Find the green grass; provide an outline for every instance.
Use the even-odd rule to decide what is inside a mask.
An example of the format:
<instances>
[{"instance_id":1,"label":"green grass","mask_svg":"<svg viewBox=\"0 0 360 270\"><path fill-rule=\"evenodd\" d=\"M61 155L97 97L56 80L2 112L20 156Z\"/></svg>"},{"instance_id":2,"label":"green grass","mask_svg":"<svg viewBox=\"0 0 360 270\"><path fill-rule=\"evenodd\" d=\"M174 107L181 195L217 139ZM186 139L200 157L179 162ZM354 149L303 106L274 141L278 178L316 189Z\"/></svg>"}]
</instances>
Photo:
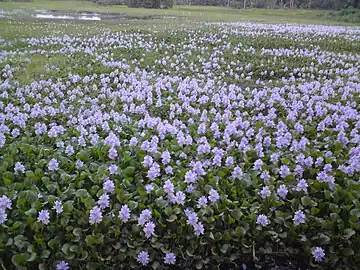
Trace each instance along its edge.
<instances>
[{"instance_id":1,"label":"green grass","mask_svg":"<svg viewBox=\"0 0 360 270\"><path fill-rule=\"evenodd\" d=\"M17 9L19 8L32 10L39 9L55 10L71 12L85 11L96 12L125 14L131 16L155 16L157 15L181 17L181 20L202 21L246 21L266 23L293 23L316 24L340 24L340 22L331 19L328 15L329 11L313 10L283 10L261 9L236 9L224 7L184 6L176 6L172 9L164 10L146 9L138 8L140 9L129 8L123 5L109 6L102 6L91 2L71 1L46 1L36 0L33 2L0 2L0 8L7 9Z\"/></svg>"}]
</instances>

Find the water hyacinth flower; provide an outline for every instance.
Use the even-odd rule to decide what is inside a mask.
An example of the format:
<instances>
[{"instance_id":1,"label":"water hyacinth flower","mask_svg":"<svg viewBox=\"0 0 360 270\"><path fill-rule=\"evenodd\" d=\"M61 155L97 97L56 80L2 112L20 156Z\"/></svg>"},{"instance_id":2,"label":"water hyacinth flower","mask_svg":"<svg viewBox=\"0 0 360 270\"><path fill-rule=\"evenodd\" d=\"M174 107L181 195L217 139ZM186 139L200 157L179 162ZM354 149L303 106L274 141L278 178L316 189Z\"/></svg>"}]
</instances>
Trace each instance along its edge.
<instances>
[{"instance_id":1,"label":"water hyacinth flower","mask_svg":"<svg viewBox=\"0 0 360 270\"><path fill-rule=\"evenodd\" d=\"M109 198L110 200L109 195L105 194L102 194L99 199L97 203L99 205L100 209L104 209L109 207L110 203Z\"/></svg>"},{"instance_id":2,"label":"water hyacinth flower","mask_svg":"<svg viewBox=\"0 0 360 270\"><path fill-rule=\"evenodd\" d=\"M144 251L142 251L138 254L137 259L137 261L144 266L145 266L149 263L150 259L148 252Z\"/></svg>"},{"instance_id":3,"label":"water hyacinth flower","mask_svg":"<svg viewBox=\"0 0 360 270\"><path fill-rule=\"evenodd\" d=\"M59 165L58 161L54 158L53 159L52 158L48 164L48 169L51 171L55 171L59 169Z\"/></svg>"},{"instance_id":4,"label":"water hyacinth flower","mask_svg":"<svg viewBox=\"0 0 360 270\"><path fill-rule=\"evenodd\" d=\"M50 214L48 210L42 210L38 213L37 222L39 222L45 225L49 224L50 220Z\"/></svg>"},{"instance_id":5,"label":"water hyacinth flower","mask_svg":"<svg viewBox=\"0 0 360 270\"><path fill-rule=\"evenodd\" d=\"M110 194L114 192L115 190L115 186L114 182L110 180L106 180L103 185L103 189L105 193L110 193Z\"/></svg>"},{"instance_id":6,"label":"water hyacinth flower","mask_svg":"<svg viewBox=\"0 0 360 270\"><path fill-rule=\"evenodd\" d=\"M108 169L111 176L112 175L117 175L118 173L118 166L114 164L113 164L111 165L110 165Z\"/></svg>"},{"instance_id":7,"label":"water hyacinth flower","mask_svg":"<svg viewBox=\"0 0 360 270\"><path fill-rule=\"evenodd\" d=\"M185 193L181 191L177 191L174 197L174 202L178 203L176 204L184 205L186 197Z\"/></svg>"},{"instance_id":8,"label":"water hyacinth flower","mask_svg":"<svg viewBox=\"0 0 360 270\"><path fill-rule=\"evenodd\" d=\"M145 189L147 193L148 194L152 194L150 193L154 190L154 186L151 184L147 184L146 186L145 184Z\"/></svg>"},{"instance_id":9,"label":"water hyacinth flower","mask_svg":"<svg viewBox=\"0 0 360 270\"><path fill-rule=\"evenodd\" d=\"M56 270L68 270L69 268L69 267L68 263L64 261L60 261L56 266Z\"/></svg>"},{"instance_id":10,"label":"water hyacinth flower","mask_svg":"<svg viewBox=\"0 0 360 270\"><path fill-rule=\"evenodd\" d=\"M143 225L148 221L151 219L152 215L151 211L148 209L146 209L142 211L138 219L138 223L139 225Z\"/></svg>"},{"instance_id":11,"label":"water hyacinth flower","mask_svg":"<svg viewBox=\"0 0 360 270\"><path fill-rule=\"evenodd\" d=\"M17 176L18 173L24 173L25 171L25 167L22 163L18 162L16 162L14 168L14 172Z\"/></svg>"},{"instance_id":12,"label":"water hyacinth flower","mask_svg":"<svg viewBox=\"0 0 360 270\"><path fill-rule=\"evenodd\" d=\"M269 221L267 216L263 214L259 214L261 215L258 215L256 222L256 224L258 224L264 226L268 226L266 225L270 224L270 221Z\"/></svg>"},{"instance_id":13,"label":"water hyacinth flower","mask_svg":"<svg viewBox=\"0 0 360 270\"><path fill-rule=\"evenodd\" d=\"M75 168L78 169L82 168L84 166L84 162L80 160L77 160L75 164Z\"/></svg>"},{"instance_id":14,"label":"water hyacinth flower","mask_svg":"<svg viewBox=\"0 0 360 270\"><path fill-rule=\"evenodd\" d=\"M170 180L166 180L163 186L164 192L168 194L173 194L174 192L174 186Z\"/></svg>"},{"instance_id":15,"label":"water hyacinth flower","mask_svg":"<svg viewBox=\"0 0 360 270\"><path fill-rule=\"evenodd\" d=\"M150 221L146 223L143 229L144 232L146 237L149 238L154 235L155 235L154 230L155 232L155 224L151 221Z\"/></svg>"},{"instance_id":16,"label":"water hyacinth flower","mask_svg":"<svg viewBox=\"0 0 360 270\"><path fill-rule=\"evenodd\" d=\"M170 252L167 252L164 258L165 265L166 264L174 265L176 262L176 257L174 253Z\"/></svg>"},{"instance_id":17,"label":"water hyacinth flower","mask_svg":"<svg viewBox=\"0 0 360 270\"><path fill-rule=\"evenodd\" d=\"M307 192L308 185L305 179L301 179L297 184L296 188L294 189L297 191L302 191Z\"/></svg>"},{"instance_id":18,"label":"water hyacinth flower","mask_svg":"<svg viewBox=\"0 0 360 270\"><path fill-rule=\"evenodd\" d=\"M311 253L313 257L316 262L320 262L324 260L325 256L325 250L324 252L323 248L319 247L314 247L316 248L313 248Z\"/></svg>"},{"instance_id":19,"label":"water hyacinth flower","mask_svg":"<svg viewBox=\"0 0 360 270\"><path fill-rule=\"evenodd\" d=\"M305 222L305 213L304 215L303 211L299 210L295 212L293 219L294 225L298 225L306 223Z\"/></svg>"},{"instance_id":20,"label":"water hyacinth flower","mask_svg":"<svg viewBox=\"0 0 360 270\"><path fill-rule=\"evenodd\" d=\"M127 205L123 205L120 210L118 216L121 221L126 222L130 219L130 216L131 212L128 206Z\"/></svg>"},{"instance_id":21,"label":"water hyacinth flower","mask_svg":"<svg viewBox=\"0 0 360 270\"><path fill-rule=\"evenodd\" d=\"M196 213L187 209L186 208L185 213L187 216L187 224L190 225L195 226L198 222L198 218Z\"/></svg>"},{"instance_id":22,"label":"water hyacinth flower","mask_svg":"<svg viewBox=\"0 0 360 270\"><path fill-rule=\"evenodd\" d=\"M150 156L146 155L144 158L143 162L142 163L143 166L146 167L150 168L153 163L153 158Z\"/></svg>"},{"instance_id":23,"label":"water hyacinth flower","mask_svg":"<svg viewBox=\"0 0 360 270\"><path fill-rule=\"evenodd\" d=\"M161 156L162 160L162 163L165 165L169 164L171 159L170 153L168 151L164 151L166 152L163 152Z\"/></svg>"},{"instance_id":24,"label":"water hyacinth flower","mask_svg":"<svg viewBox=\"0 0 360 270\"><path fill-rule=\"evenodd\" d=\"M171 166L167 166L165 169L165 173L169 175L173 174L173 168Z\"/></svg>"},{"instance_id":25,"label":"water hyacinth flower","mask_svg":"<svg viewBox=\"0 0 360 270\"><path fill-rule=\"evenodd\" d=\"M150 180L154 181L156 177L160 176L160 166L155 162L154 161L148 171L147 176Z\"/></svg>"},{"instance_id":26,"label":"water hyacinth flower","mask_svg":"<svg viewBox=\"0 0 360 270\"><path fill-rule=\"evenodd\" d=\"M285 199L288 193L288 191L287 187L283 184L277 189L277 194L283 199Z\"/></svg>"},{"instance_id":27,"label":"water hyacinth flower","mask_svg":"<svg viewBox=\"0 0 360 270\"><path fill-rule=\"evenodd\" d=\"M7 212L6 214L5 209L1 209L0 207L0 225L5 223L7 220Z\"/></svg>"},{"instance_id":28,"label":"water hyacinth flower","mask_svg":"<svg viewBox=\"0 0 360 270\"><path fill-rule=\"evenodd\" d=\"M204 227L202 223L200 222L197 223L193 226L195 235L198 236L202 235L203 233L204 235Z\"/></svg>"},{"instance_id":29,"label":"water hyacinth flower","mask_svg":"<svg viewBox=\"0 0 360 270\"><path fill-rule=\"evenodd\" d=\"M270 197L271 193L271 191L268 186L264 186L260 192L259 193L262 198L265 199L269 197Z\"/></svg>"},{"instance_id":30,"label":"water hyacinth flower","mask_svg":"<svg viewBox=\"0 0 360 270\"><path fill-rule=\"evenodd\" d=\"M11 209L12 207L12 203L10 199L5 195L2 195L0 198L0 209L6 210L7 209Z\"/></svg>"},{"instance_id":31,"label":"water hyacinth flower","mask_svg":"<svg viewBox=\"0 0 360 270\"><path fill-rule=\"evenodd\" d=\"M198 200L197 208L200 208L207 205L208 201L206 196L201 196Z\"/></svg>"},{"instance_id":32,"label":"water hyacinth flower","mask_svg":"<svg viewBox=\"0 0 360 270\"><path fill-rule=\"evenodd\" d=\"M61 214L63 211L63 209L62 202L58 200L56 201L55 201L54 205L52 209L53 209L55 210L57 214Z\"/></svg>"},{"instance_id":33,"label":"water hyacinth flower","mask_svg":"<svg viewBox=\"0 0 360 270\"><path fill-rule=\"evenodd\" d=\"M218 201L220 197L218 193L215 189L211 189L209 192L209 196L208 197L209 201L213 203L217 201L217 199Z\"/></svg>"},{"instance_id":34,"label":"water hyacinth flower","mask_svg":"<svg viewBox=\"0 0 360 270\"><path fill-rule=\"evenodd\" d=\"M91 225L96 224L102 223L101 222L103 218L102 211L101 213L101 208L97 207L99 206L94 206L90 211L89 222Z\"/></svg>"}]
</instances>

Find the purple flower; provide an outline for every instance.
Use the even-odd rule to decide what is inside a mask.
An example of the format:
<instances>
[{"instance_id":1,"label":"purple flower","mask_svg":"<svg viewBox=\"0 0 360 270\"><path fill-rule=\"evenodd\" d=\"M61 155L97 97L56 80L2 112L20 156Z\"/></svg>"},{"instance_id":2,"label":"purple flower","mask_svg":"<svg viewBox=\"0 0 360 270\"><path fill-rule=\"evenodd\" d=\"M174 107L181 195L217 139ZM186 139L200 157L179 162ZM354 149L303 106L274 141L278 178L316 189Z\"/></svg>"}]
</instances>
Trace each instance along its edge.
<instances>
[{"instance_id":1,"label":"purple flower","mask_svg":"<svg viewBox=\"0 0 360 270\"><path fill-rule=\"evenodd\" d=\"M148 171L147 176L150 180L155 180L156 177L160 176L160 167L155 161L151 166Z\"/></svg>"},{"instance_id":2,"label":"purple flower","mask_svg":"<svg viewBox=\"0 0 360 270\"><path fill-rule=\"evenodd\" d=\"M56 266L56 270L68 270L69 268L69 267L68 263L64 261L60 261Z\"/></svg>"},{"instance_id":3,"label":"purple flower","mask_svg":"<svg viewBox=\"0 0 360 270\"><path fill-rule=\"evenodd\" d=\"M16 175L20 172L23 173L25 172L25 166L19 162L16 162L15 164L14 171Z\"/></svg>"},{"instance_id":4,"label":"purple flower","mask_svg":"<svg viewBox=\"0 0 360 270\"><path fill-rule=\"evenodd\" d=\"M76 169L79 169L83 167L84 163L83 161L79 160L77 160L75 164Z\"/></svg>"},{"instance_id":5,"label":"purple flower","mask_svg":"<svg viewBox=\"0 0 360 270\"><path fill-rule=\"evenodd\" d=\"M149 194L154 190L154 186L151 184L147 184L146 186L145 184L145 189L148 194Z\"/></svg>"},{"instance_id":6,"label":"purple flower","mask_svg":"<svg viewBox=\"0 0 360 270\"><path fill-rule=\"evenodd\" d=\"M7 209L11 209L12 207L12 203L10 199L5 195L2 195L0 198L0 209L6 210Z\"/></svg>"},{"instance_id":7,"label":"purple flower","mask_svg":"<svg viewBox=\"0 0 360 270\"><path fill-rule=\"evenodd\" d=\"M52 158L48 164L48 169L51 171L55 171L59 169L59 165L58 161L54 158L53 159Z\"/></svg>"},{"instance_id":8,"label":"purple flower","mask_svg":"<svg viewBox=\"0 0 360 270\"><path fill-rule=\"evenodd\" d=\"M5 211L5 209L0 208L0 225L4 223L6 220L7 222L7 215Z\"/></svg>"},{"instance_id":9,"label":"purple flower","mask_svg":"<svg viewBox=\"0 0 360 270\"><path fill-rule=\"evenodd\" d=\"M234 158L231 156L230 156L226 158L225 162L226 166L231 167L233 166L234 162Z\"/></svg>"},{"instance_id":10,"label":"purple flower","mask_svg":"<svg viewBox=\"0 0 360 270\"><path fill-rule=\"evenodd\" d=\"M192 171L188 171L185 175L185 181L183 182L188 183L196 183L197 179L197 175L196 173Z\"/></svg>"},{"instance_id":11,"label":"purple flower","mask_svg":"<svg viewBox=\"0 0 360 270\"><path fill-rule=\"evenodd\" d=\"M174 200L175 198L175 202L181 205L184 205L186 197L185 193L181 192L183 191L180 191L176 192L175 196Z\"/></svg>"},{"instance_id":12,"label":"purple flower","mask_svg":"<svg viewBox=\"0 0 360 270\"><path fill-rule=\"evenodd\" d=\"M260 196L264 199L268 198L271 194L271 192L268 186L264 186L260 192L259 191Z\"/></svg>"},{"instance_id":13,"label":"purple flower","mask_svg":"<svg viewBox=\"0 0 360 270\"><path fill-rule=\"evenodd\" d=\"M277 194L283 199L285 199L288 193L288 191L287 187L283 184L277 189Z\"/></svg>"},{"instance_id":14,"label":"purple flower","mask_svg":"<svg viewBox=\"0 0 360 270\"><path fill-rule=\"evenodd\" d=\"M299 210L295 212L293 219L294 225L304 224L305 222L305 213L304 215L303 211Z\"/></svg>"},{"instance_id":15,"label":"purple flower","mask_svg":"<svg viewBox=\"0 0 360 270\"><path fill-rule=\"evenodd\" d=\"M105 193L113 193L115 189L115 187L114 182L110 180L106 180L103 185L103 189Z\"/></svg>"},{"instance_id":16,"label":"purple flower","mask_svg":"<svg viewBox=\"0 0 360 270\"><path fill-rule=\"evenodd\" d=\"M169 175L170 173L170 175L173 174L173 168L171 166L167 166L165 169L165 173Z\"/></svg>"},{"instance_id":17,"label":"purple flower","mask_svg":"<svg viewBox=\"0 0 360 270\"><path fill-rule=\"evenodd\" d=\"M239 179L243 176L243 172L241 168L237 166L238 167L235 167L232 173L232 177L235 179Z\"/></svg>"},{"instance_id":18,"label":"purple flower","mask_svg":"<svg viewBox=\"0 0 360 270\"><path fill-rule=\"evenodd\" d=\"M165 264L169 264L174 265L176 262L176 257L174 253L170 252L168 254L167 252L164 258L164 260Z\"/></svg>"},{"instance_id":19,"label":"purple flower","mask_svg":"<svg viewBox=\"0 0 360 270\"><path fill-rule=\"evenodd\" d=\"M204 227L202 223L200 222L196 223L193 227L194 227L194 232L196 236L201 236L199 235L204 234Z\"/></svg>"},{"instance_id":20,"label":"purple flower","mask_svg":"<svg viewBox=\"0 0 360 270\"><path fill-rule=\"evenodd\" d=\"M112 174L117 175L118 173L118 166L113 164L114 165L110 165L108 169L110 174L110 175L114 175Z\"/></svg>"},{"instance_id":21,"label":"purple flower","mask_svg":"<svg viewBox=\"0 0 360 270\"><path fill-rule=\"evenodd\" d=\"M165 192L165 193L170 194L171 192L171 195L174 191L174 186L170 180L166 180L163 186L163 188Z\"/></svg>"},{"instance_id":22,"label":"purple flower","mask_svg":"<svg viewBox=\"0 0 360 270\"><path fill-rule=\"evenodd\" d=\"M152 221L150 221L146 223L143 230L145 234L146 237L149 238L154 235L155 225Z\"/></svg>"},{"instance_id":23,"label":"purple flower","mask_svg":"<svg viewBox=\"0 0 360 270\"><path fill-rule=\"evenodd\" d=\"M197 207L200 208L206 205L207 205L207 203L208 201L206 196L201 196L198 200L198 202Z\"/></svg>"},{"instance_id":24,"label":"purple flower","mask_svg":"<svg viewBox=\"0 0 360 270\"><path fill-rule=\"evenodd\" d=\"M108 157L113 160L114 159L118 156L117 150L116 149L112 147L112 148L109 149L108 153Z\"/></svg>"},{"instance_id":25,"label":"purple flower","mask_svg":"<svg viewBox=\"0 0 360 270\"><path fill-rule=\"evenodd\" d=\"M289 167L285 165L282 165L280 168L280 175L283 179L284 178L291 174Z\"/></svg>"},{"instance_id":26,"label":"purple flower","mask_svg":"<svg viewBox=\"0 0 360 270\"><path fill-rule=\"evenodd\" d=\"M143 225L148 221L151 219L152 215L151 211L148 209L146 209L142 211L138 219L138 223L139 225Z\"/></svg>"},{"instance_id":27,"label":"purple flower","mask_svg":"<svg viewBox=\"0 0 360 270\"><path fill-rule=\"evenodd\" d=\"M314 258L316 262L320 262L324 260L325 254L324 250L320 247L315 247L314 249L313 247L312 253L311 251L313 258Z\"/></svg>"},{"instance_id":28,"label":"purple flower","mask_svg":"<svg viewBox=\"0 0 360 270\"><path fill-rule=\"evenodd\" d=\"M109 207L110 204L109 199L109 195L105 194L102 194L99 199L97 203L99 205L100 209L104 209L108 207Z\"/></svg>"},{"instance_id":29,"label":"purple flower","mask_svg":"<svg viewBox=\"0 0 360 270\"><path fill-rule=\"evenodd\" d=\"M144 266L148 264L150 260L148 252L144 251L142 251L138 254L137 259L137 261Z\"/></svg>"},{"instance_id":30,"label":"purple flower","mask_svg":"<svg viewBox=\"0 0 360 270\"><path fill-rule=\"evenodd\" d=\"M195 226L197 224L198 220L197 214L195 212L188 210L190 211L187 211L185 212L187 216L187 224L190 225Z\"/></svg>"},{"instance_id":31,"label":"purple flower","mask_svg":"<svg viewBox=\"0 0 360 270\"><path fill-rule=\"evenodd\" d=\"M49 224L50 220L50 214L48 210L41 210L38 215L37 222L41 222L42 223L45 225Z\"/></svg>"},{"instance_id":32,"label":"purple flower","mask_svg":"<svg viewBox=\"0 0 360 270\"><path fill-rule=\"evenodd\" d=\"M260 159L259 159L255 161L254 164L254 169L257 170L261 170L262 169L263 161Z\"/></svg>"},{"instance_id":33,"label":"purple flower","mask_svg":"<svg viewBox=\"0 0 360 270\"><path fill-rule=\"evenodd\" d=\"M74 153L74 148L70 145L68 145L65 150L65 153L69 156L73 155Z\"/></svg>"},{"instance_id":34,"label":"purple flower","mask_svg":"<svg viewBox=\"0 0 360 270\"><path fill-rule=\"evenodd\" d=\"M270 223L267 216L263 214L260 214L257 218L256 224L263 225L261 226L266 226Z\"/></svg>"},{"instance_id":35,"label":"purple flower","mask_svg":"<svg viewBox=\"0 0 360 270\"><path fill-rule=\"evenodd\" d=\"M120 210L119 213L118 217L124 222L127 222L130 218L130 212L131 214L129 207L127 205L123 205Z\"/></svg>"},{"instance_id":36,"label":"purple flower","mask_svg":"<svg viewBox=\"0 0 360 270\"><path fill-rule=\"evenodd\" d=\"M220 198L218 193L215 189L211 189L209 192L209 194L208 199L212 202L216 202Z\"/></svg>"},{"instance_id":37,"label":"purple flower","mask_svg":"<svg viewBox=\"0 0 360 270\"><path fill-rule=\"evenodd\" d=\"M55 210L57 214L61 214L63 211L63 209L62 202L58 200L56 201L55 201L54 205L52 209L53 209Z\"/></svg>"},{"instance_id":38,"label":"purple flower","mask_svg":"<svg viewBox=\"0 0 360 270\"><path fill-rule=\"evenodd\" d=\"M132 137L130 140L129 145L132 146L136 146L138 142L138 139L136 137Z\"/></svg>"},{"instance_id":39,"label":"purple flower","mask_svg":"<svg viewBox=\"0 0 360 270\"><path fill-rule=\"evenodd\" d=\"M298 183L295 189L297 190L295 191L302 191L307 192L307 189L308 185L306 181L307 180L301 179Z\"/></svg>"},{"instance_id":40,"label":"purple flower","mask_svg":"<svg viewBox=\"0 0 360 270\"><path fill-rule=\"evenodd\" d=\"M145 156L143 161L142 163L144 167L151 167L151 166L153 163L153 159L152 157L147 155L148 156Z\"/></svg>"},{"instance_id":41,"label":"purple flower","mask_svg":"<svg viewBox=\"0 0 360 270\"><path fill-rule=\"evenodd\" d=\"M164 151L166 152L163 152L161 156L162 160L162 163L165 165L169 163L170 163L171 157L169 152L168 151Z\"/></svg>"},{"instance_id":42,"label":"purple flower","mask_svg":"<svg viewBox=\"0 0 360 270\"><path fill-rule=\"evenodd\" d=\"M92 225L96 223L97 224L101 222L103 218L101 210L98 206L95 206L90 212L89 224L90 223Z\"/></svg>"}]
</instances>

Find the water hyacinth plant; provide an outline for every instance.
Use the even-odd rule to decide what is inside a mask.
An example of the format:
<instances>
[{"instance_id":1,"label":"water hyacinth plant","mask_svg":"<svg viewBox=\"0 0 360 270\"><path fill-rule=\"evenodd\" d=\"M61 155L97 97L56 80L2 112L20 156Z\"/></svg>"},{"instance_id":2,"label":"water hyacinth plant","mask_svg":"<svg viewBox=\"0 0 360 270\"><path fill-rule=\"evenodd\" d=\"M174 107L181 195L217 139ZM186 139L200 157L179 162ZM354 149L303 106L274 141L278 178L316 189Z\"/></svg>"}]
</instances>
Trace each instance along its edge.
<instances>
[{"instance_id":1,"label":"water hyacinth plant","mask_svg":"<svg viewBox=\"0 0 360 270\"><path fill-rule=\"evenodd\" d=\"M0 264L7 269L115 269L149 267L153 269L164 269L173 267L205 269L217 266L242 267L249 265L265 266L269 259L281 256L283 260L326 269L356 268L359 263L360 229L360 27L301 25L272 25L248 23L211 23L197 27L181 26L124 26L119 29L99 24L78 24L74 22L31 22L27 34L9 36L0 31ZM24 25L14 22L12 29L20 29Z\"/></svg>"}]
</instances>

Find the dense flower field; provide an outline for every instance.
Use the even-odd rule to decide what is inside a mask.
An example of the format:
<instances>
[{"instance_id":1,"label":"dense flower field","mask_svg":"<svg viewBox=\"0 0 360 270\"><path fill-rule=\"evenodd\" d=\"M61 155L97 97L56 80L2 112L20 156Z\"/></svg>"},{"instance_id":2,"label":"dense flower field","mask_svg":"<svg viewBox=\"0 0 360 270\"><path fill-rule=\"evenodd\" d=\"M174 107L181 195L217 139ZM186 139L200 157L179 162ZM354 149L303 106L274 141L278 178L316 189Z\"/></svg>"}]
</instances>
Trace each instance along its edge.
<instances>
[{"instance_id":1,"label":"dense flower field","mask_svg":"<svg viewBox=\"0 0 360 270\"><path fill-rule=\"evenodd\" d=\"M320 26L272 25L243 23L223 24L210 24L196 28L175 27L125 28L119 32L97 26L78 25L77 33L62 32L62 24L35 24L25 27L37 29L34 36L0 37L0 264L7 269L113 269L149 267L155 269L177 266L184 268L213 268L218 265L245 267L253 263L258 265L277 257L327 269L351 269L360 262L360 95L360 28Z\"/></svg>"}]
</instances>

